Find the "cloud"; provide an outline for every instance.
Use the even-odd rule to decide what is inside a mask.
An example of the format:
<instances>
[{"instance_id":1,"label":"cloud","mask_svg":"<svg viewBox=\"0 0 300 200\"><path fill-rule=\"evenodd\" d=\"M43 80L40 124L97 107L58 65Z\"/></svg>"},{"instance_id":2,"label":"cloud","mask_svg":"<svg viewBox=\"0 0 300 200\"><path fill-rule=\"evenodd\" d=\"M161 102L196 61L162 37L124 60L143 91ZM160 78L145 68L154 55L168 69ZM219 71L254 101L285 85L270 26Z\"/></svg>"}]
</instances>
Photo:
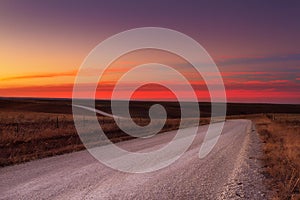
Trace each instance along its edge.
<instances>
[{"instance_id":1,"label":"cloud","mask_svg":"<svg viewBox=\"0 0 300 200\"><path fill-rule=\"evenodd\" d=\"M299 91L300 83L295 81L283 80L277 79L279 80L267 81L238 81L234 80L225 82L226 93L228 93L229 101L240 101L245 102L249 101L254 102L263 102L265 99L269 101L291 103L299 102L300 93ZM65 97L70 98L72 95L73 84L62 84L60 85L51 85L8 88L0 88L1 96L24 96L47 97ZM146 87L142 87L135 95L135 99L144 99L159 98L172 99L173 95L165 89L160 86L154 84L150 84ZM114 88L114 84L110 82L106 82L99 85L96 96L101 99L110 99L112 92ZM200 81L198 82L192 82L192 85L201 99L209 99L209 94L204 82ZM82 92L83 97L91 92L92 85L88 84L83 84L80 91ZM127 94L131 84L129 83L123 86L118 97L121 98ZM178 91L188 96L189 94L185 91L183 86L178 83L173 83L178 89ZM278 100L279 96L282 100ZM217 92L218 88L217 88L215 92Z\"/></svg>"},{"instance_id":2,"label":"cloud","mask_svg":"<svg viewBox=\"0 0 300 200\"><path fill-rule=\"evenodd\" d=\"M71 76L75 76L76 74L76 72L75 71L71 71L72 72L55 73L36 74L30 75L15 76L2 78L1 77L0 81L9 81L13 80L28 79L45 78L51 78L60 77Z\"/></svg>"},{"instance_id":3,"label":"cloud","mask_svg":"<svg viewBox=\"0 0 300 200\"><path fill-rule=\"evenodd\" d=\"M251 57L237 58L233 58L216 61L218 65L224 66L231 65L251 64L267 63L278 62L299 61L300 61L300 54L290 54L282 56L278 55L267 56L261 57Z\"/></svg>"}]
</instances>

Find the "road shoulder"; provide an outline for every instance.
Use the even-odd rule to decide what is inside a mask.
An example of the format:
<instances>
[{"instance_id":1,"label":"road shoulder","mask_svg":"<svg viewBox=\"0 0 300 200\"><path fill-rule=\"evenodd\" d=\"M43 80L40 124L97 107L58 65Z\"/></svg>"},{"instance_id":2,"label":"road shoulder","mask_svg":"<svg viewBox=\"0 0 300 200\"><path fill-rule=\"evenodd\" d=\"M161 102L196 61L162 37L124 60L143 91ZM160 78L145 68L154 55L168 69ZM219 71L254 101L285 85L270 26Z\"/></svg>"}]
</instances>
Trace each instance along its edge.
<instances>
[{"instance_id":1,"label":"road shoulder","mask_svg":"<svg viewBox=\"0 0 300 200\"><path fill-rule=\"evenodd\" d=\"M247 132L247 136L242 144L241 143L242 147L235 164L235 171L231 175L228 180L228 184L224 186L224 189L219 199L249 199L253 200L268 199L268 191L264 184L265 178L262 173L262 167L261 158L263 153L262 148L262 144L256 131L253 123L249 128Z\"/></svg>"}]
</instances>

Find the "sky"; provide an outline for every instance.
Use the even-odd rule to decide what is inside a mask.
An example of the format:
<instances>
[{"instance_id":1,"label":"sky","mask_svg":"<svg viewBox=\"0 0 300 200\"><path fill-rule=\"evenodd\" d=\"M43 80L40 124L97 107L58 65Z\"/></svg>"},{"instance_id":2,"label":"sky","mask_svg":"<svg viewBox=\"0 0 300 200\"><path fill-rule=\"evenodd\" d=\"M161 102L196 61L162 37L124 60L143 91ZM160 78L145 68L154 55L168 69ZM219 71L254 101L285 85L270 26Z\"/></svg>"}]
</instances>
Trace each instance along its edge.
<instances>
[{"instance_id":1,"label":"sky","mask_svg":"<svg viewBox=\"0 0 300 200\"><path fill-rule=\"evenodd\" d=\"M79 68L86 57L95 46L110 36L129 29L141 27L160 27L172 29L183 33L191 37L204 47L219 68L225 85L228 102L248 102L300 104L300 23L300 5L299 1L236 1L232 0L216 1L184 1L158 0L146 1L140 0L120 1L69 1L63 0L41 1L1 0L0 8L0 96L7 97L37 97L68 98L72 97L72 88ZM209 101L209 94L203 81L200 76L195 77L190 65L174 55L154 50L152 51L136 52L123 57L112 64L103 77L103 82L99 83L96 98L109 99L115 83L126 71L136 65L155 61L165 63L181 71L189 79L199 96L199 101ZM171 100L175 97L171 92L162 87L150 84L141 88L133 95L133 99L164 99ZM137 75L126 84L131 84L149 76L155 78L168 77L168 84L177 84L171 77L152 71Z\"/></svg>"}]
</instances>

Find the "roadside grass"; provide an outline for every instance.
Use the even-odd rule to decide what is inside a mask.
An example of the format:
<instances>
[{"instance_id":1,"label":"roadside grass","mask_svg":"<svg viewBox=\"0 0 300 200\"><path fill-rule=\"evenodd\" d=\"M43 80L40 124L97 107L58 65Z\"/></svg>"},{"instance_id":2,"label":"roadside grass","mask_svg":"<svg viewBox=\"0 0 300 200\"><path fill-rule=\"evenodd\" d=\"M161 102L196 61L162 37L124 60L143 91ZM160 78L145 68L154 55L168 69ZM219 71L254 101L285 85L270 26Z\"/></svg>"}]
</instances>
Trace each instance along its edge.
<instances>
[{"instance_id":1,"label":"roadside grass","mask_svg":"<svg viewBox=\"0 0 300 200\"><path fill-rule=\"evenodd\" d=\"M40 112L14 112L6 111L0 113L0 166L4 166L28 161L45 157L57 155L85 149L77 133L74 123L72 114L38 113ZM98 121L109 140L115 143L135 138L121 131L114 120L108 117L98 116ZM84 116L80 122L83 130L84 130L84 136L91 146L107 144L107 139L102 137L99 142L98 126L92 125L90 116ZM178 129L180 123L181 123L180 119L168 119L159 133ZM145 126L149 123L149 119L145 118L132 118L139 126ZM188 127L192 125L198 125L198 118L197 120L197 124L191 124L191 122L195 123L195 119L185 119L182 123L184 127ZM204 118L200 120L199 125L208 124L210 119ZM156 123L162 123L159 119L153 122Z\"/></svg>"},{"instance_id":2,"label":"roadside grass","mask_svg":"<svg viewBox=\"0 0 300 200\"><path fill-rule=\"evenodd\" d=\"M267 114L253 119L256 124L256 128L263 142L263 147L264 155L263 159L265 176L267 177L267 184L272 191L274 192L273 199L279 199L283 200L292 199L300 199L300 115L292 114Z\"/></svg>"}]
</instances>

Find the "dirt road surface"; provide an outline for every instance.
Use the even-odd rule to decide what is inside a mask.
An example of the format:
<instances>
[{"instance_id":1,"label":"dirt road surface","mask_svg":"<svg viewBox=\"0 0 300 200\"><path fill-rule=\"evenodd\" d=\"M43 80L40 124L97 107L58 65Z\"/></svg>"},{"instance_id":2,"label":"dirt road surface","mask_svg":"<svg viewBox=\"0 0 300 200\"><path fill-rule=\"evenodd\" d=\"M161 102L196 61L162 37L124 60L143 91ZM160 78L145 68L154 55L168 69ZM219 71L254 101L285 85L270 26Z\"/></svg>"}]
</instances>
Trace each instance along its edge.
<instances>
[{"instance_id":1,"label":"dirt road surface","mask_svg":"<svg viewBox=\"0 0 300 200\"><path fill-rule=\"evenodd\" d=\"M47 158L9 167L0 168L0 199L123 199L266 199L266 191L263 185L263 177L260 172L260 143L250 120L228 120L225 124L222 134L213 150L205 158L201 159L197 156L208 126L199 127L197 135L192 145L177 161L165 168L153 172L136 174L117 171L104 165L91 156L87 151L83 151ZM146 139L138 139L122 142L118 144L122 148L133 151L147 151L155 146L160 147L170 141L176 132L165 133Z\"/></svg>"}]
</instances>

